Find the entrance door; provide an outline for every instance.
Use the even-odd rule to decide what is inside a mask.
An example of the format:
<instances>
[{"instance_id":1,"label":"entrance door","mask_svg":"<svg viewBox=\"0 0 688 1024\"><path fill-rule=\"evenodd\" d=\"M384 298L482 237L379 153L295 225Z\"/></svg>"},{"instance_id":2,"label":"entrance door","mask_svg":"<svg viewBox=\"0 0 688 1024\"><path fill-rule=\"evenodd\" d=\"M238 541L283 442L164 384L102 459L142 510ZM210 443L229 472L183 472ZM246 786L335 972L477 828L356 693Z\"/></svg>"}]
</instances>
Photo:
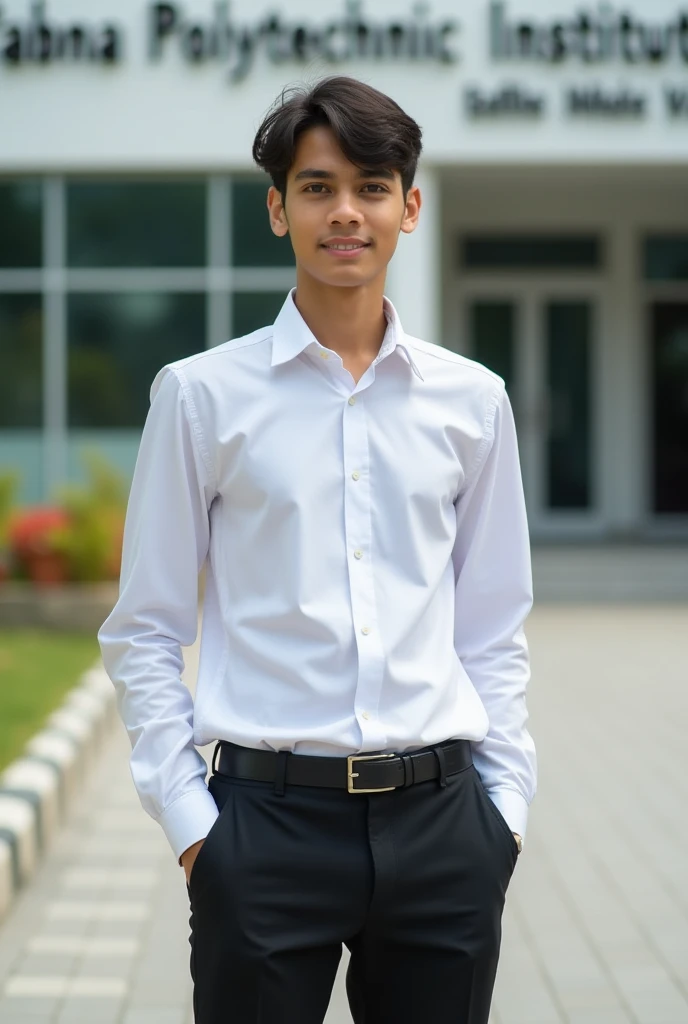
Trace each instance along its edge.
<instances>
[{"instance_id":1,"label":"entrance door","mask_svg":"<svg viewBox=\"0 0 688 1024\"><path fill-rule=\"evenodd\" d=\"M688 301L667 301L654 301L650 308L651 376L652 388L652 492L654 513L663 516L685 516L688 512Z\"/></svg>"},{"instance_id":2,"label":"entrance door","mask_svg":"<svg viewBox=\"0 0 688 1024\"><path fill-rule=\"evenodd\" d=\"M588 535L601 531L596 443L597 401L599 370L599 332L601 297L596 290L546 282L523 282L516 285L513 278L502 286L494 281L485 286L471 285L463 293L462 352L493 369L504 378L516 417L525 491L532 535L543 537Z\"/></svg>"}]
</instances>

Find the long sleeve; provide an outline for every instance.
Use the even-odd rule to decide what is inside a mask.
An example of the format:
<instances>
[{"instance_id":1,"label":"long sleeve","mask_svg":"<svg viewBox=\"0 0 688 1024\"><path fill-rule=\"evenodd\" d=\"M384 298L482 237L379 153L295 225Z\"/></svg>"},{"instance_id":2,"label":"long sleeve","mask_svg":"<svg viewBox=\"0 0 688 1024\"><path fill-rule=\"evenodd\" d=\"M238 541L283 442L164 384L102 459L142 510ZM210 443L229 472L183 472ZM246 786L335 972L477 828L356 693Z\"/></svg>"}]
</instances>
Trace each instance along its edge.
<instances>
[{"instance_id":1,"label":"long sleeve","mask_svg":"<svg viewBox=\"0 0 688 1024\"><path fill-rule=\"evenodd\" d=\"M194 643L198 626L198 576L208 551L210 535L209 512L214 493L213 468L183 373L166 366L159 371L151 387L151 404L143 430L127 507L118 602L97 633L104 665L116 689L119 711L132 744L131 773L144 810L160 823L176 856L207 834L217 815L217 807L205 784L206 763L193 744L193 700L181 677L184 665L181 647Z\"/></svg>"},{"instance_id":2,"label":"long sleeve","mask_svg":"<svg viewBox=\"0 0 688 1024\"><path fill-rule=\"evenodd\" d=\"M456 503L457 531L453 555L456 582L455 593L455 649L485 708L489 722L487 736L473 745L475 765L489 794L513 831L525 836L528 808L536 790L536 755L533 741L527 729L526 687L530 676L529 654L523 625L532 605L532 582L529 538L514 419L508 396L500 383L488 415L487 429L477 466Z\"/></svg>"}]
</instances>

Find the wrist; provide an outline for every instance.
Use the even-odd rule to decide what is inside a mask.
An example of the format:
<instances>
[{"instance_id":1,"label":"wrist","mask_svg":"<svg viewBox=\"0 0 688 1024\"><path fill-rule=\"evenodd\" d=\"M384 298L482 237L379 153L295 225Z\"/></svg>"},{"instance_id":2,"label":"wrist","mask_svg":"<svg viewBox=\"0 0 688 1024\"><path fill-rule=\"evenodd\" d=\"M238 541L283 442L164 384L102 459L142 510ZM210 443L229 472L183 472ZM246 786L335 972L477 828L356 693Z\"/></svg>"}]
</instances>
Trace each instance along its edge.
<instances>
[{"instance_id":1,"label":"wrist","mask_svg":"<svg viewBox=\"0 0 688 1024\"><path fill-rule=\"evenodd\" d=\"M194 843L190 846L181 854L179 858L179 862L180 866L183 866L184 862L188 855L195 854L203 843L205 839L201 839Z\"/></svg>"}]
</instances>

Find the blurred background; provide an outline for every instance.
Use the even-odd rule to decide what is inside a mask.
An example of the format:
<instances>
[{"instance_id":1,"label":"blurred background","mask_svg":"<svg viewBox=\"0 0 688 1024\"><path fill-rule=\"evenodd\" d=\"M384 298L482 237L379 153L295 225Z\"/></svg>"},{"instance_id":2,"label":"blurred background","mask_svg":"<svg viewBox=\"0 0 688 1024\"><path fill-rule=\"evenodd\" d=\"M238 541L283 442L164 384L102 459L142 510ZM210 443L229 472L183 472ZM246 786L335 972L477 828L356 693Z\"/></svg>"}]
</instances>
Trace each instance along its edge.
<instances>
[{"instance_id":1,"label":"blurred background","mask_svg":"<svg viewBox=\"0 0 688 1024\"><path fill-rule=\"evenodd\" d=\"M580 4L571 0L320 0L147 2L143 0L4 0L0 16L0 767L9 763L82 670L97 661L96 631L116 597L124 510L153 379L160 366L272 322L295 278L291 248L269 232L265 204L268 182L251 164L252 135L283 87L333 73L352 74L392 95L424 128L424 154L418 174L424 205L419 230L400 240L386 283L407 331L479 360L503 375L514 406L533 547L536 602L530 632L535 672L531 703L543 777L526 858L510 901L496 1024L678 1024L688 1020L688 893L680 866L688 852L684 815L687 759L678 723L685 714L688 596L688 10L675 0ZM14 917L7 924L5 971L27 971ZM644 748L653 767L640 774L630 752ZM118 738L112 762L126 775L126 751ZM97 800L79 827L98 831ZM77 829L63 856L71 864L83 834ZM152 874L164 895L181 880ZM45 883L46 901L60 884L56 867ZM55 1001L46 1014L69 1016Z\"/></svg>"},{"instance_id":2,"label":"blurred background","mask_svg":"<svg viewBox=\"0 0 688 1024\"><path fill-rule=\"evenodd\" d=\"M270 235L265 210L266 179L251 166L253 131L282 87L326 73L351 73L392 94L424 127L425 152L418 180L426 204L421 227L412 238L402 237L387 282L407 330L486 363L505 378L515 408L533 541L537 545L643 546L688 540L688 16L672 2L637 0L632 10L529 1L413 4L303 3L267 10L245 1L147 4L142 0L36 3L9 0L0 16L0 344L5 370L0 381L0 468L18 473L11 500L21 505L55 505L58 488L71 482L118 490L105 468L118 472L126 490L149 402L149 385L161 365L271 322L295 278L290 243Z\"/></svg>"}]
</instances>

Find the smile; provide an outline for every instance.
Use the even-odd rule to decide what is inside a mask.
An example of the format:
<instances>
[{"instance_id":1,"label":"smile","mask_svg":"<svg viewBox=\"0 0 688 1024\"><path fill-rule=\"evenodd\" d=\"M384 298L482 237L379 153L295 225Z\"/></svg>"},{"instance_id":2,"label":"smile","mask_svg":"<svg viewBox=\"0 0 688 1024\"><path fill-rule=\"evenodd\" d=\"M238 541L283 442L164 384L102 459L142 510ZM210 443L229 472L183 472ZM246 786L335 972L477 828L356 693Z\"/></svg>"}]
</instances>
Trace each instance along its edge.
<instances>
[{"instance_id":1,"label":"smile","mask_svg":"<svg viewBox=\"0 0 688 1024\"><path fill-rule=\"evenodd\" d=\"M346 244L342 243L324 244L323 247L326 251L339 258L350 258L361 253L368 247L368 243L358 243Z\"/></svg>"}]
</instances>

